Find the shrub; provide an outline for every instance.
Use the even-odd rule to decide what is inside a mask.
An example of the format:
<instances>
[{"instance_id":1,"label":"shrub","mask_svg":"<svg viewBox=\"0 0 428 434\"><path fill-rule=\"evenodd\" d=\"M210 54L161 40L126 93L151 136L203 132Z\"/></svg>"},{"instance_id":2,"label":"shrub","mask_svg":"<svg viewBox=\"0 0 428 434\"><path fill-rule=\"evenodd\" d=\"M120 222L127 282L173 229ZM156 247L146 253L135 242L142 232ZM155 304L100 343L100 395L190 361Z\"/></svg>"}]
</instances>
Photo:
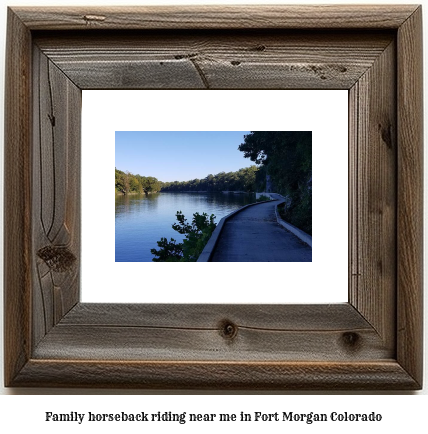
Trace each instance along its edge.
<instances>
[{"instance_id":1,"label":"shrub","mask_svg":"<svg viewBox=\"0 0 428 434\"><path fill-rule=\"evenodd\" d=\"M170 241L163 237L157 243L159 250L151 249L151 253L156 256L152 261L157 262L195 262L203 250L216 226L215 217L212 213L210 217L206 213L200 214L194 212L192 222L190 225L181 211L177 211L176 216L178 223L173 223L172 228L179 233L185 235L183 242L179 243L171 237Z\"/></svg>"},{"instance_id":2,"label":"shrub","mask_svg":"<svg viewBox=\"0 0 428 434\"><path fill-rule=\"evenodd\" d=\"M256 202L270 201L271 199L271 197L269 196L262 195L260 196L256 199Z\"/></svg>"}]
</instances>

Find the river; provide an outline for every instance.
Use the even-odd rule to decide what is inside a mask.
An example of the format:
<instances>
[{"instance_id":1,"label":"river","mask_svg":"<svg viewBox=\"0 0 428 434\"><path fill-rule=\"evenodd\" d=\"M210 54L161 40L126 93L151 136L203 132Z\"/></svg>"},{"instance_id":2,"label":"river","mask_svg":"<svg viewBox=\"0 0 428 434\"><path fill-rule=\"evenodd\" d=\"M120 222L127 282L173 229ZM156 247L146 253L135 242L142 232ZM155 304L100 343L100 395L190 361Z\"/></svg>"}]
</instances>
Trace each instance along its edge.
<instances>
[{"instance_id":1,"label":"river","mask_svg":"<svg viewBox=\"0 0 428 434\"><path fill-rule=\"evenodd\" d=\"M183 236L172 229L172 224L177 222L175 215L177 211L182 211L190 224L194 212L212 214L216 216L216 224L223 217L235 210L247 204L255 201L255 195L248 194L180 192L182 193L160 193L145 195L116 195L115 212L115 262L151 262L154 257L149 250L153 248L158 248L157 243L162 237L173 238L178 241L182 240Z\"/></svg>"}]
</instances>

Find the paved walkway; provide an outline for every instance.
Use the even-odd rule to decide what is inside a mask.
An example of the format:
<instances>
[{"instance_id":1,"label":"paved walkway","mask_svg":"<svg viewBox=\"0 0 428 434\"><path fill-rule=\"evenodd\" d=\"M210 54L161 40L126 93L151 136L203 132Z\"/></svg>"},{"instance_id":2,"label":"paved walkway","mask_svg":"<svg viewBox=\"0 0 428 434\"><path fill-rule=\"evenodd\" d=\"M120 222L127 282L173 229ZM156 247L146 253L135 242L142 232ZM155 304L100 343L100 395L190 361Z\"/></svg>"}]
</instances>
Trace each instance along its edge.
<instances>
[{"instance_id":1,"label":"paved walkway","mask_svg":"<svg viewBox=\"0 0 428 434\"><path fill-rule=\"evenodd\" d=\"M233 216L226 221L211 259L211 262L312 262L312 249L277 223L275 213L275 207L284 200L265 203L249 207Z\"/></svg>"}]
</instances>

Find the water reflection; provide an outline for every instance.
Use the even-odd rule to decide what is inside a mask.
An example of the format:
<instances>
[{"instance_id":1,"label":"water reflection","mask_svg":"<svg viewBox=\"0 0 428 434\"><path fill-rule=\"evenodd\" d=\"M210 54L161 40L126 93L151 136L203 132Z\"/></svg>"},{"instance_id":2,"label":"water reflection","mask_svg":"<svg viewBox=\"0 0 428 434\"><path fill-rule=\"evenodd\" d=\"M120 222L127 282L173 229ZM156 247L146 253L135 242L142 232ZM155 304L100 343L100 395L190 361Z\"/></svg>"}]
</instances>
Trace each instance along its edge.
<instances>
[{"instance_id":1,"label":"water reflection","mask_svg":"<svg viewBox=\"0 0 428 434\"><path fill-rule=\"evenodd\" d=\"M179 242L184 237L172 229L172 224L176 222L175 213L181 210L190 223L194 212L212 214L216 216L216 224L223 217L233 211L247 204L255 201L255 195L247 194L201 193L157 193L148 195L116 195L115 210L115 240L116 262L151 262L153 256L150 252L150 248L157 248L156 242L162 237L173 238Z\"/></svg>"}]
</instances>

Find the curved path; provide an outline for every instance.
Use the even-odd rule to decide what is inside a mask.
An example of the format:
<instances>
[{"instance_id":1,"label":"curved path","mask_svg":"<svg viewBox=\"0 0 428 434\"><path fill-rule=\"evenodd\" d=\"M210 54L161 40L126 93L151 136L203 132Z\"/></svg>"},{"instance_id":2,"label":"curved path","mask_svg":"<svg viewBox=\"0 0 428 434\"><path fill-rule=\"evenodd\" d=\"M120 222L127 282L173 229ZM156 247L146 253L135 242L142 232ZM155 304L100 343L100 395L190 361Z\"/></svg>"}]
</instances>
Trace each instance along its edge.
<instances>
[{"instance_id":1,"label":"curved path","mask_svg":"<svg viewBox=\"0 0 428 434\"><path fill-rule=\"evenodd\" d=\"M277 223L275 213L275 207L284 200L263 203L249 207L232 216L225 223L210 261L215 262L312 262L312 249L298 238Z\"/></svg>"}]
</instances>

